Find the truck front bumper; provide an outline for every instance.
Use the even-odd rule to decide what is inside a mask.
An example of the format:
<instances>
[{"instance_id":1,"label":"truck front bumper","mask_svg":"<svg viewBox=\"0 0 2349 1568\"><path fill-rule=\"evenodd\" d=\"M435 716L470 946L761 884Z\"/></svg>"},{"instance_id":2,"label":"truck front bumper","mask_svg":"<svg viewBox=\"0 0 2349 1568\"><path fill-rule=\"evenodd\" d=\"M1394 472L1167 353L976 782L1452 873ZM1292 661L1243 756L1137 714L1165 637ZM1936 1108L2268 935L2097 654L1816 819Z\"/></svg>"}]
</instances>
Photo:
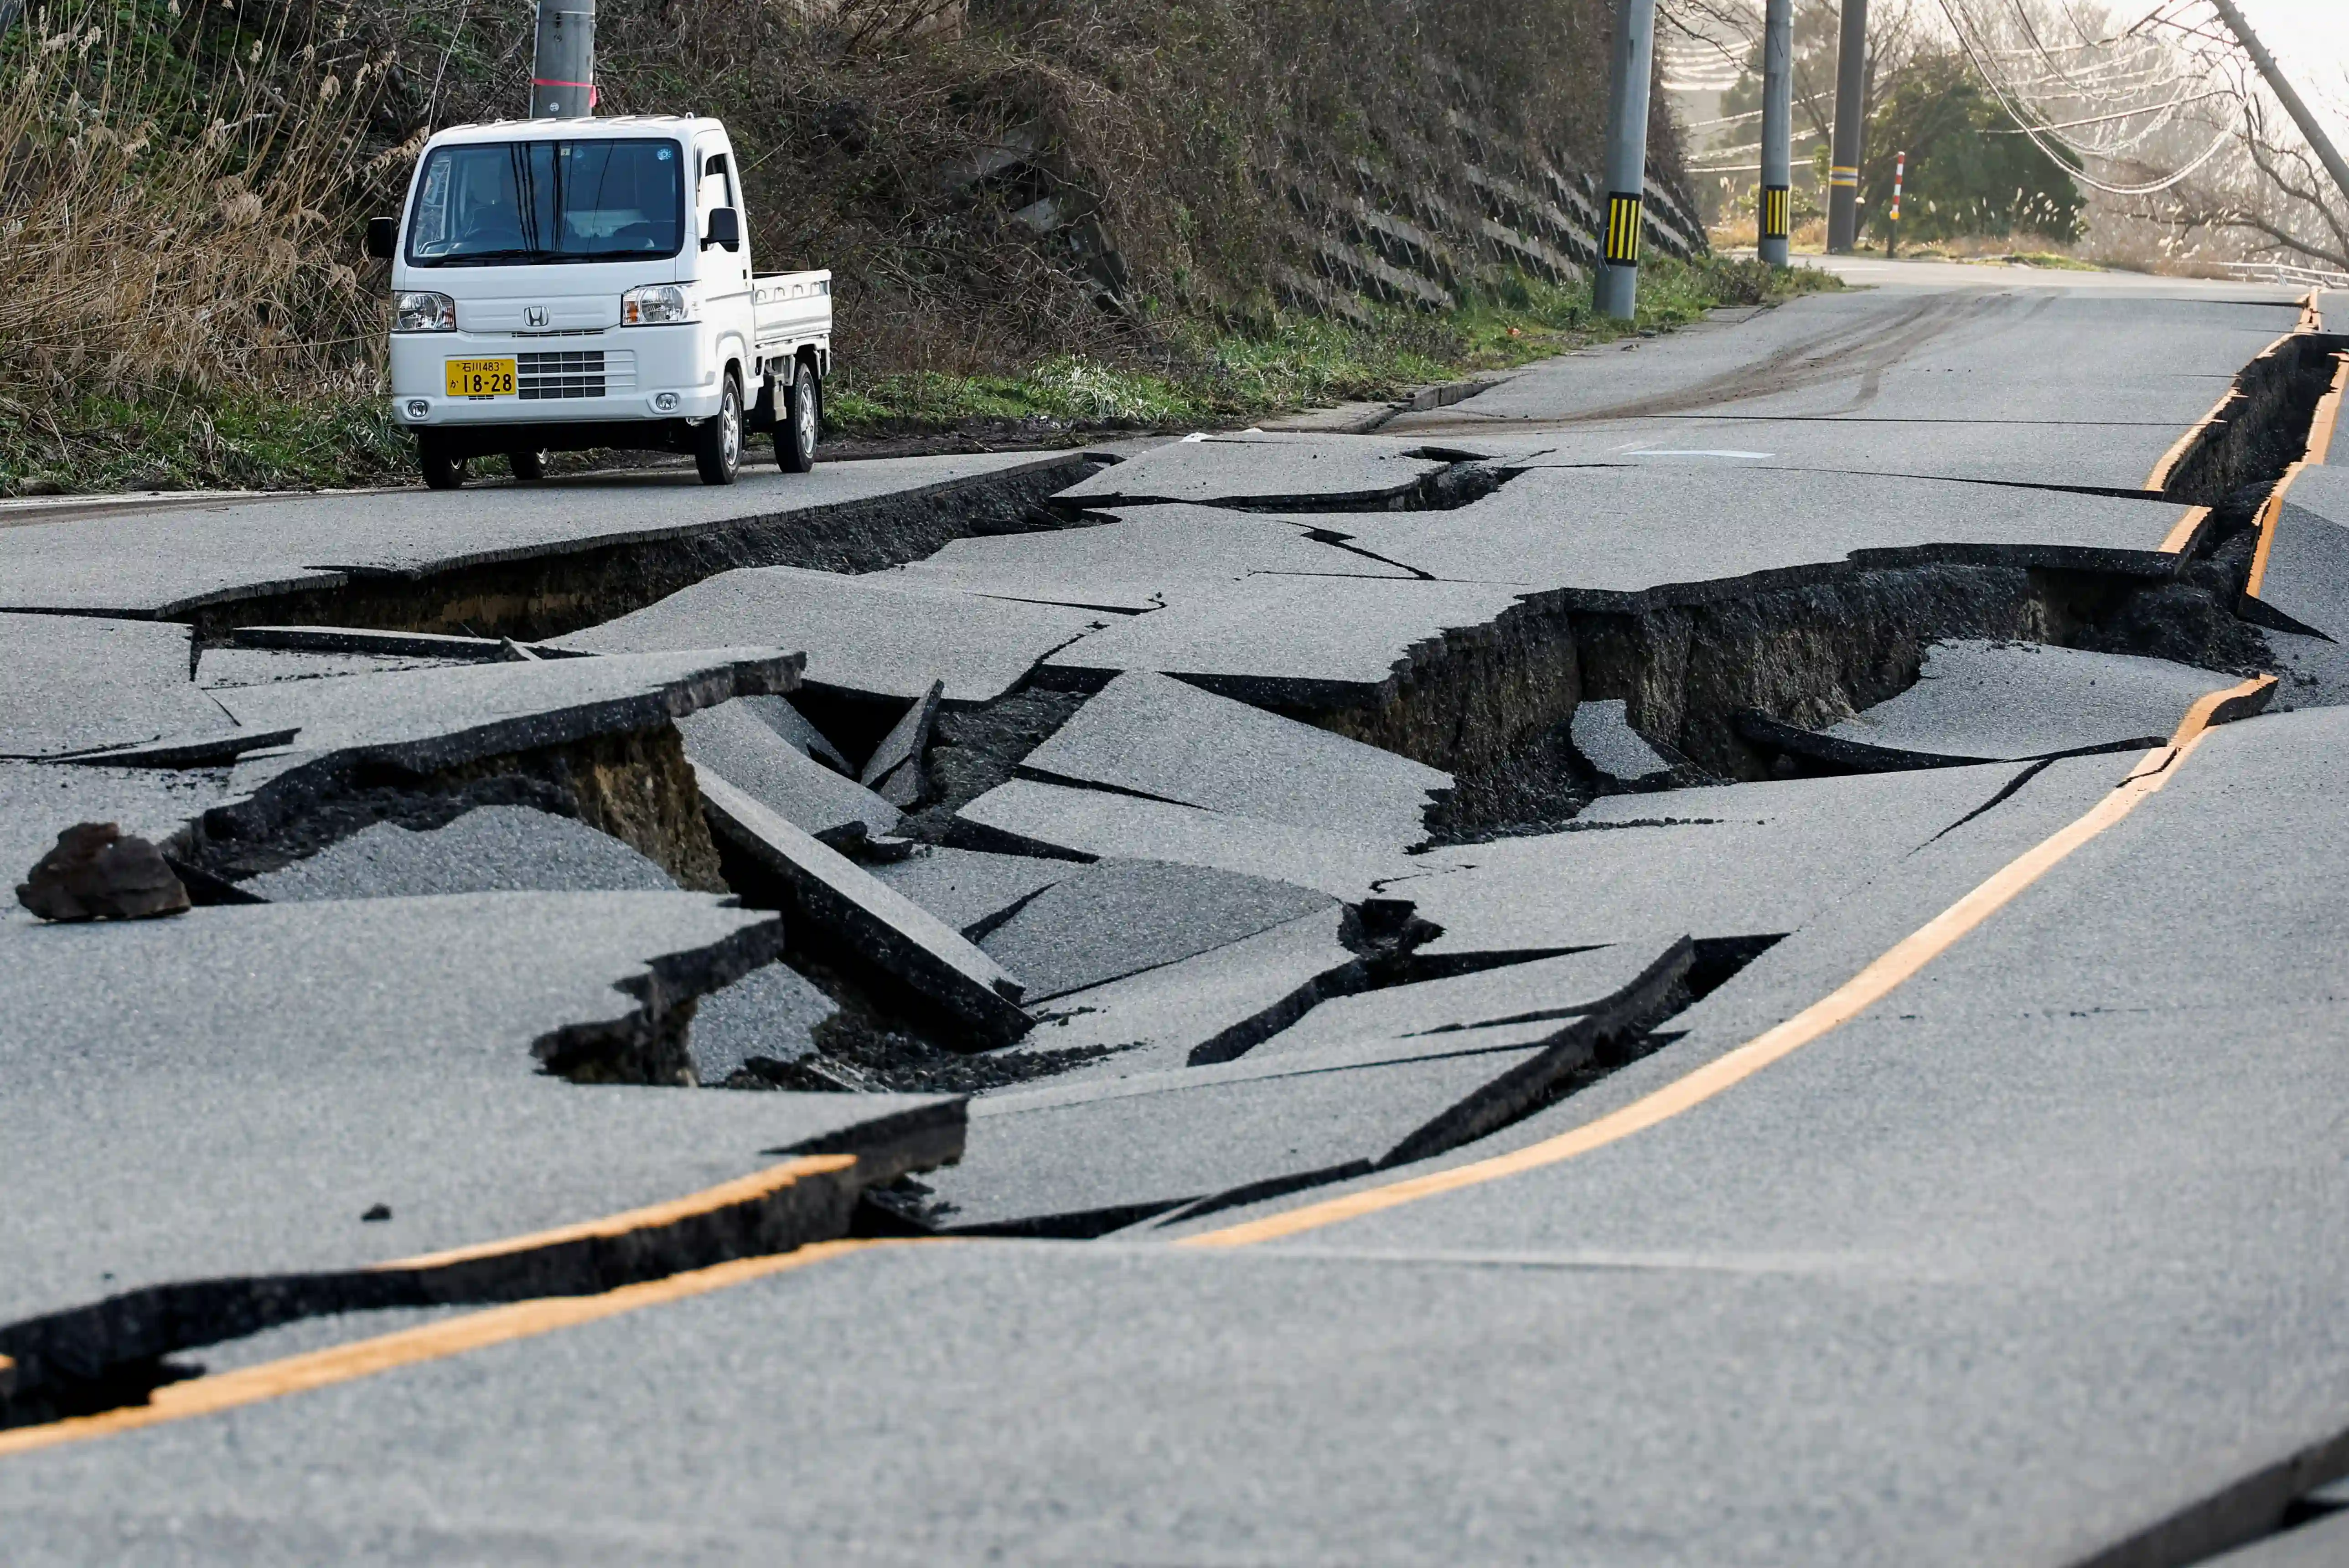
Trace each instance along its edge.
<instances>
[{"instance_id":1,"label":"truck front bumper","mask_svg":"<svg viewBox=\"0 0 2349 1568\"><path fill-rule=\"evenodd\" d=\"M391 412L396 421L410 428L649 424L703 420L717 413L722 394L719 367L709 355L697 323L669 327L634 327L557 336L532 337L459 332L392 334L389 340ZM460 359L512 359L517 363L517 395L492 397L450 397L447 391L447 362Z\"/></svg>"}]
</instances>

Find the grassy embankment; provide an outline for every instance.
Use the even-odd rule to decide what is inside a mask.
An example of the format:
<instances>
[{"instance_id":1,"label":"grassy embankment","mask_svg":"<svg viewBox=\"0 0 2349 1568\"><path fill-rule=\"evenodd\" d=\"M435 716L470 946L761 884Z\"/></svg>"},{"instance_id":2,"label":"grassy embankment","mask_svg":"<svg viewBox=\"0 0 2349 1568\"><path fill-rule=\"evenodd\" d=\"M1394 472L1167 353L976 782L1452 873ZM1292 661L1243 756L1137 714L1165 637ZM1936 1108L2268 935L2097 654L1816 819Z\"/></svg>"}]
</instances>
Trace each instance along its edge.
<instances>
[{"instance_id":1,"label":"grassy embankment","mask_svg":"<svg viewBox=\"0 0 2349 1568\"><path fill-rule=\"evenodd\" d=\"M1228 427L1299 408L1392 397L1408 387L1511 366L1638 330L1671 330L1722 305L1766 303L1835 284L1811 269L1775 274L1746 262L1658 260L1647 266L1637 325L1592 316L1584 291L1529 284L1516 301L1479 302L1447 314L1384 312L1371 330L1300 315L1275 321L1256 334L1219 333L1207 324L1176 324L1177 356L1150 367L1063 355L991 376L919 373L864 377L844 366L828 407L837 435L880 437L966 432L981 440L1071 438L1093 432ZM101 395L36 409L0 401L0 492L24 494L175 488L311 488L399 481L412 470L410 448L370 391L323 388L314 397L239 391L134 397Z\"/></svg>"}]
</instances>

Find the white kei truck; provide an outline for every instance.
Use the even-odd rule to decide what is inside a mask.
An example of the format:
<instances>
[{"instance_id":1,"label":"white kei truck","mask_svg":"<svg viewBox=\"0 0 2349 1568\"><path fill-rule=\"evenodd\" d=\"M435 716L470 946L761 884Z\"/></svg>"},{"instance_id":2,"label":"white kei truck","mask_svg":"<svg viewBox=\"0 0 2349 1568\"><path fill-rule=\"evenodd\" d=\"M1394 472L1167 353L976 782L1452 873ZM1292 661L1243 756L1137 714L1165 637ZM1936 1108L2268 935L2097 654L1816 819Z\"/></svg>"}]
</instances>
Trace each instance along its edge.
<instances>
[{"instance_id":1,"label":"white kei truck","mask_svg":"<svg viewBox=\"0 0 2349 1568\"><path fill-rule=\"evenodd\" d=\"M392 417L413 433L426 484L439 490L462 485L471 459L503 453L518 480L542 479L547 451L610 449L690 452L706 484L733 483L749 434L771 430L779 466L795 473L812 467L831 355L831 273L752 273L736 156L722 123L702 117L523 119L453 128L431 136L419 158L402 219L377 218L368 224L367 251L392 263L393 311L388 350Z\"/></svg>"}]
</instances>

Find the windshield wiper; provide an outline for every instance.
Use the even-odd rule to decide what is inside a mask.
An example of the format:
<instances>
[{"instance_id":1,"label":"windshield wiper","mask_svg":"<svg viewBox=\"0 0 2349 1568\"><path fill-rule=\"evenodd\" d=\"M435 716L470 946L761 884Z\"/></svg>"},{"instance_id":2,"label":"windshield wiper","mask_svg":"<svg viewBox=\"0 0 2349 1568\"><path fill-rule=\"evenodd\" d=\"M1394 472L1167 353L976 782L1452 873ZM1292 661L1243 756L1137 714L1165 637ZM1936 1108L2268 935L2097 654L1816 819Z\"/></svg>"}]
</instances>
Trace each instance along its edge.
<instances>
[{"instance_id":1,"label":"windshield wiper","mask_svg":"<svg viewBox=\"0 0 2349 1568\"><path fill-rule=\"evenodd\" d=\"M540 253L531 248L502 248L483 251L457 253L436 259L429 263L434 265L458 265L533 259Z\"/></svg>"},{"instance_id":2,"label":"windshield wiper","mask_svg":"<svg viewBox=\"0 0 2349 1568\"><path fill-rule=\"evenodd\" d=\"M511 248L461 253L419 263L438 266L494 264L513 262L523 262L533 264L575 264L634 259L664 259L657 254L638 251L618 251L596 253L551 252L523 248Z\"/></svg>"}]
</instances>

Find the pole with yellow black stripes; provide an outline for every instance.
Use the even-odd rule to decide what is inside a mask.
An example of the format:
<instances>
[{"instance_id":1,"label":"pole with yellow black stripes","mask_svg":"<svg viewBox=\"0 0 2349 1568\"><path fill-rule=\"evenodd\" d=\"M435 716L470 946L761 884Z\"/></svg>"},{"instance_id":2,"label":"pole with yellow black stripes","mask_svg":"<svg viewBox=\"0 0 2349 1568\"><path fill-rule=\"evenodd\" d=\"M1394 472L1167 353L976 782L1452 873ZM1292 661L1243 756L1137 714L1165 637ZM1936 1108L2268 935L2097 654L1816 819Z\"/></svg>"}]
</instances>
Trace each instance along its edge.
<instances>
[{"instance_id":1,"label":"pole with yellow black stripes","mask_svg":"<svg viewBox=\"0 0 2349 1568\"><path fill-rule=\"evenodd\" d=\"M1859 168L1864 139L1868 36L1868 0L1842 0L1837 78L1831 154L1827 247L1830 253L1849 253L1857 248Z\"/></svg>"},{"instance_id":2,"label":"pole with yellow black stripes","mask_svg":"<svg viewBox=\"0 0 2349 1568\"><path fill-rule=\"evenodd\" d=\"M1790 264L1791 150L1792 130L1792 0L1767 0L1765 12L1761 147L1761 182L1757 204L1758 236L1757 253L1761 262L1779 267Z\"/></svg>"},{"instance_id":3,"label":"pole with yellow black stripes","mask_svg":"<svg viewBox=\"0 0 2349 1568\"><path fill-rule=\"evenodd\" d=\"M1656 0L1618 0L1617 21L1610 60L1611 88L1606 167L1606 212L1600 255L1595 272L1594 304L1598 315L1629 320L1635 316L1645 172Z\"/></svg>"}]
</instances>

